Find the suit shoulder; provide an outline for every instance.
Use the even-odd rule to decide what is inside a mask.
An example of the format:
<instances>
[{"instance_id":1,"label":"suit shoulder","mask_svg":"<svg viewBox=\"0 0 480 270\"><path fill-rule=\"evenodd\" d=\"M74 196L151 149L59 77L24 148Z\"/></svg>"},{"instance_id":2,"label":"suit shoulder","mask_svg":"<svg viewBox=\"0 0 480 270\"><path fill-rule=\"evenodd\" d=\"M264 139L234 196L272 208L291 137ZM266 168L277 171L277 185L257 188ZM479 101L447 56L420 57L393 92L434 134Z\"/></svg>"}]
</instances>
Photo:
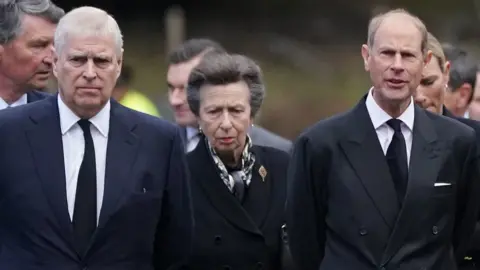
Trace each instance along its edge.
<instances>
[{"instance_id":1,"label":"suit shoulder","mask_svg":"<svg viewBox=\"0 0 480 270\"><path fill-rule=\"evenodd\" d=\"M30 118L31 115L37 115L46 111L51 104L50 98L54 98L52 97L42 100L36 102L28 103L24 105L13 107L8 109L0 110L0 127L4 126L5 127L9 127L21 125Z\"/></svg>"},{"instance_id":2,"label":"suit shoulder","mask_svg":"<svg viewBox=\"0 0 480 270\"><path fill-rule=\"evenodd\" d=\"M339 129L345 126L349 113L351 113L351 109L350 111L345 112L328 117L317 122L303 131L299 136L297 140L301 139L310 141L314 141L318 138L322 138L328 140L337 138L340 133Z\"/></svg>"},{"instance_id":3,"label":"suit shoulder","mask_svg":"<svg viewBox=\"0 0 480 270\"><path fill-rule=\"evenodd\" d=\"M475 130L463 120L448 117L441 115L435 114L428 111L424 111L433 121L437 128L441 133L449 133L453 135L466 136L475 136Z\"/></svg>"},{"instance_id":4,"label":"suit shoulder","mask_svg":"<svg viewBox=\"0 0 480 270\"><path fill-rule=\"evenodd\" d=\"M157 133L173 138L178 132L179 127L175 124L168 121L164 119L154 116L141 112L131 109L119 104L120 107L121 105L125 111L132 117L137 120L137 124L145 128L149 129L153 132Z\"/></svg>"},{"instance_id":5,"label":"suit shoulder","mask_svg":"<svg viewBox=\"0 0 480 270\"><path fill-rule=\"evenodd\" d=\"M470 127L476 132L480 132L480 122L475 120L464 118L456 118L457 120Z\"/></svg>"},{"instance_id":6,"label":"suit shoulder","mask_svg":"<svg viewBox=\"0 0 480 270\"><path fill-rule=\"evenodd\" d=\"M290 157L289 153L279 149L267 146L264 146L254 145L252 149L252 150L256 155L260 155L262 158L274 161L276 163L283 164L287 165L289 161Z\"/></svg>"}]
</instances>

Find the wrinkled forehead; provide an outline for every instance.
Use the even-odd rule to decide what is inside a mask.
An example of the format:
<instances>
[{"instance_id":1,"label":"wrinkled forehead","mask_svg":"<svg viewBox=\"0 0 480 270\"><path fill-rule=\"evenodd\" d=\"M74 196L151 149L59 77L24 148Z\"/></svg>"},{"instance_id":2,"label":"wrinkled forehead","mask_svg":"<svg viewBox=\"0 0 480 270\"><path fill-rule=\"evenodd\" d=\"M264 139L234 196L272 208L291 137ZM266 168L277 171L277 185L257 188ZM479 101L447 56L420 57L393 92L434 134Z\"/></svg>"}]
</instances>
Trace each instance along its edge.
<instances>
[{"instance_id":1,"label":"wrinkled forehead","mask_svg":"<svg viewBox=\"0 0 480 270\"><path fill-rule=\"evenodd\" d=\"M108 58L112 58L112 59L117 57L116 50L115 42L113 38L97 36L91 36L89 37L70 37L67 39L63 49L63 52L68 56L79 56L93 58L97 57Z\"/></svg>"},{"instance_id":2,"label":"wrinkled forehead","mask_svg":"<svg viewBox=\"0 0 480 270\"><path fill-rule=\"evenodd\" d=\"M385 18L378 28L375 37L375 47L379 48L384 47L389 47L401 49L406 49L410 50L421 51L422 38L422 34L418 26L414 23L413 19L406 16L393 16Z\"/></svg>"}]
</instances>

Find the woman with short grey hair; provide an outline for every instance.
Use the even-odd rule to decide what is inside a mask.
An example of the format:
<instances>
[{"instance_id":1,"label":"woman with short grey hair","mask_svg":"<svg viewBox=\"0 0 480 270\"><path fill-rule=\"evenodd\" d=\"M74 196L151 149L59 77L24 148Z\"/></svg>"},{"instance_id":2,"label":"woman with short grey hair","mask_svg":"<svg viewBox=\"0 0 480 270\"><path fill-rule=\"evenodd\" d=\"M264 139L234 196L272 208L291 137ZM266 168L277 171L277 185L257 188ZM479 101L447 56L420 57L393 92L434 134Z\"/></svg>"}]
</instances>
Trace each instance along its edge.
<instances>
[{"instance_id":1,"label":"woman with short grey hair","mask_svg":"<svg viewBox=\"0 0 480 270\"><path fill-rule=\"evenodd\" d=\"M254 61L244 56L217 52L206 54L190 75L187 90L188 104L198 120L201 137L199 145L187 156L191 175L192 195L195 219L194 246L188 269L281 269L281 228L284 221L284 209L286 194L286 173L289 157L287 153L270 147L254 146L248 132L263 102L265 95L265 89L260 68Z\"/></svg>"}]
</instances>

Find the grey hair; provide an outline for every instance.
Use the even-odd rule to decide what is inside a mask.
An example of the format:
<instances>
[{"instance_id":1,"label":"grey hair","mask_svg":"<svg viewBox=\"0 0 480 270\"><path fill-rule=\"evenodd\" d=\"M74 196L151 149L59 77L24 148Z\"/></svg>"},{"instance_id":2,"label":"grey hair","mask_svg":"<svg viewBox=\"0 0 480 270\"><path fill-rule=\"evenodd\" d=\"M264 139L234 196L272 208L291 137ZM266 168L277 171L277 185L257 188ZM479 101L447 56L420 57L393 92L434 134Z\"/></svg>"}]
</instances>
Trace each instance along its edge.
<instances>
[{"instance_id":1,"label":"grey hair","mask_svg":"<svg viewBox=\"0 0 480 270\"><path fill-rule=\"evenodd\" d=\"M25 15L28 15L41 17L55 24L64 16L65 12L49 0L4 0L0 2L0 44L4 45L17 38L22 32L22 20Z\"/></svg>"},{"instance_id":2,"label":"grey hair","mask_svg":"<svg viewBox=\"0 0 480 270\"><path fill-rule=\"evenodd\" d=\"M69 37L76 36L103 36L101 37L110 36L114 38L116 45L116 51L117 55L121 55L123 50L123 37L120 29L114 18L104 10L88 6L76 8L67 13L58 23L54 39L54 44L57 54L61 54L62 51Z\"/></svg>"},{"instance_id":3,"label":"grey hair","mask_svg":"<svg viewBox=\"0 0 480 270\"><path fill-rule=\"evenodd\" d=\"M250 91L250 97L251 117L254 118L259 111L263 103L266 93L261 69L253 60L245 56L236 54L230 54L223 52L210 52L205 55L200 62L192 71L189 77L187 89L187 98L191 111L197 116L199 115L200 101L200 92L203 86L210 85L225 85L242 81L246 83Z\"/></svg>"},{"instance_id":4,"label":"grey hair","mask_svg":"<svg viewBox=\"0 0 480 270\"><path fill-rule=\"evenodd\" d=\"M426 56L428 48L428 33L427 28L421 19L404 9L394 9L384 13L378 14L371 19L368 26L368 31L367 44L369 48L372 48L374 44L376 32L387 17L394 15L404 15L412 19L412 21L417 28L420 32L422 37L421 38L421 49L422 53Z\"/></svg>"}]
</instances>

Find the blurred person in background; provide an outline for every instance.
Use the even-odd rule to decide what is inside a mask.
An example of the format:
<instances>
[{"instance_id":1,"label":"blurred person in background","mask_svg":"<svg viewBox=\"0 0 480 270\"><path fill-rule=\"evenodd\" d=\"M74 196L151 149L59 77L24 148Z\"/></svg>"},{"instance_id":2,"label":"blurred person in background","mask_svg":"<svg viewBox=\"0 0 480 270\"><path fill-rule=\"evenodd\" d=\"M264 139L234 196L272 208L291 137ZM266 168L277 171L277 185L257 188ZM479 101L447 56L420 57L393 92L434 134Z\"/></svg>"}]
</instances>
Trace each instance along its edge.
<instances>
[{"instance_id":1,"label":"blurred person in background","mask_svg":"<svg viewBox=\"0 0 480 270\"><path fill-rule=\"evenodd\" d=\"M43 90L47 85L51 75L52 68L53 46L53 38L56 25L64 13L63 9L59 8L49 0L5 0L0 2L0 106L0 110L9 107L13 107L42 99L49 95L37 90Z\"/></svg>"},{"instance_id":2,"label":"blurred person in background","mask_svg":"<svg viewBox=\"0 0 480 270\"><path fill-rule=\"evenodd\" d=\"M480 119L480 83L476 83L475 85L474 94L472 101L470 104L468 111L469 118L475 120L479 121ZM476 78L476 82L480 82L480 66L477 65L477 69L478 69Z\"/></svg>"},{"instance_id":3,"label":"blurred person in background","mask_svg":"<svg viewBox=\"0 0 480 270\"><path fill-rule=\"evenodd\" d=\"M222 52L226 50L219 44L213 40L202 38L195 38L186 41L171 52L168 56L168 68L167 75L168 97L170 105L174 112L174 118L176 123L184 128L184 134L185 148L186 152L192 151L197 145L200 139L199 137L198 124L194 115L191 111L187 102L186 87L191 70L200 62L204 54L211 51ZM289 140L283 138L263 128L253 125L249 131L254 145L270 146L288 152L290 151L292 144Z\"/></svg>"},{"instance_id":4,"label":"blurred person in background","mask_svg":"<svg viewBox=\"0 0 480 270\"><path fill-rule=\"evenodd\" d=\"M447 61L440 42L430 33L428 35L428 48L432 53L432 57L429 63L427 64L422 73L422 79L414 95L415 102L422 107L434 113L443 115L459 121L474 129L476 133L477 143L477 151L480 151L480 122L473 120L455 116L447 110L443 104L445 92L448 91L448 83L450 63ZM480 269L480 224L477 220L477 224L472 239L472 243L459 267L460 270Z\"/></svg>"},{"instance_id":5,"label":"blurred person in background","mask_svg":"<svg viewBox=\"0 0 480 270\"><path fill-rule=\"evenodd\" d=\"M367 42L361 49L365 69L370 75L372 87L352 110L321 121L300 135L295 144L288 175L287 222L291 253L299 269L306 270L328 270L415 269L448 270L457 269L457 263L462 261L474 230L479 207L480 181L476 139L474 130L459 122L427 111L414 104L413 96L422 78L422 71L432 56L428 49L428 32L423 22L417 17L400 8L373 17L369 24Z\"/></svg>"},{"instance_id":6,"label":"blurred person in background","mask_svg":"<svg viewBox=\"0 0 480 270\"><path fill-rule=\"evenodd\" d=\"M450 64L450 70L447 90L445 94L445 99L444 103L447 109L454 115L458 117L468 117L467 109L472 101L476 84L477 68L477 63L470 53L462 49L451 44L443 44L442 48L444 52L446 59Z\"/></svg>"},{"instance_id":7,"label":"blurred person in background","mask_svg":"<svg viewBox=\"0 0 480 270\"><path fill-rule=\"evenodd\" d=\"M187 166L180 131L177 125L127 108L110 98L121 69L123 54L123 36L115 19L103 10L92 7L82 7L71 10L59 22L55 34L55 51L53 63L53 72L58 81L59 93L34 103L5 110L0 115L0 229L3 247L0 257L0 270L52 270L81 269L104 270L153 270L176 269L187 259L191 246L193 224Z\"/></svg>"},{"instance_id":8,"label":"blurred person in background","mask_svg":"<svg viewBox=\"0 0 480 270\"><path fill-rule=\"evenodd\" d=\"M131 88L131 85L133 80L134 72L131 66L123 65L121 73L118 79L113 92L113 98L123 105L129 108L148 114L153 116L160 117L160 114L156 106L147 96L136 90Z\"/></svg>"},{"instance_id":9,"label":"blurred person in background","mask_svg":"<svg viewBox=\"0 0 480 270\"><path fill-rule=\"evenodd\" d=\"M280 270L282 249L281 228L284 223L284 208L286 196L286 175L289 157L289 153L270 147L253 145L248 132L264 100L265 89L260 68L253 60L241 55L230 55L226 53L211 52L206 54L191 73L186 91L189 107L196 118L201 131L199 144L187 157L190 170L195 222L194 246L188 269L251 269Z\"/></svg>"}]
</instances>

